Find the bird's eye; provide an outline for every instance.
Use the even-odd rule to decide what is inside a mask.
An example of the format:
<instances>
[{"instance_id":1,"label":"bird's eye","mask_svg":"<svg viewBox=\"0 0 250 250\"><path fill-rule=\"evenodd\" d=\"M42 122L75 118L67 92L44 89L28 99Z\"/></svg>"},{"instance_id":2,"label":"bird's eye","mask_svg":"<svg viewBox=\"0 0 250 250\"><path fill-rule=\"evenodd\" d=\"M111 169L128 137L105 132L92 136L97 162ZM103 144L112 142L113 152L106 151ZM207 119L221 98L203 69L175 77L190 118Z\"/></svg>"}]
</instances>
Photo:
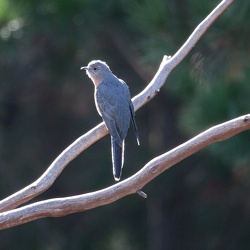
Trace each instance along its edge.
<instances>
[{"instance_id":1,"label":"bird's eye","mask_svg":"<svg viewBox=\"0 0 250 250\"><path fill-rule=\"evenodd\" d=\"M94 67L93 70L95 71L99 68L96 67Z\"/></svg>"}]
</instances>

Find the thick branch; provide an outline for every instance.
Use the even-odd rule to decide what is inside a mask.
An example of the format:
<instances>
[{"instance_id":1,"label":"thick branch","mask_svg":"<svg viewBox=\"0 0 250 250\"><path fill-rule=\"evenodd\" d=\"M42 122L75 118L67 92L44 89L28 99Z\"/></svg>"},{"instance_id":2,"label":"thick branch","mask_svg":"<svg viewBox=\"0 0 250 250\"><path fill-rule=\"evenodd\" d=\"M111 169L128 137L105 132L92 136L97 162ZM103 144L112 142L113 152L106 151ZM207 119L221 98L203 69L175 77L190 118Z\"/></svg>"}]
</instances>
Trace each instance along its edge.
<instances>
[{"instance_id":1,"label":"thick branch","mask_svg":"<svg viewBox=\"0 0 250 250\"><path fill-rule=\"evenodd\" d=\"M28 186L8 197L0 202L0 212L15 208L20 205L30 200L48 189L53 183L67 165L82 152L95 142L107 134L107 131L103 123L102 123L97 126L79 138L74 142L59 155L40 178ZM223 0L197 27L185 43L172 58L170 57L164 56L158 71L147 87L139 94L132 99L136 110L143 106L157 94L164 83L169 74L183 59L195 45L200 38L218 17L231 5L234 0ZM119 187L119 184L113 188Z\"/></svg>"},{"instance_id":2,"label":"thick branch","mask_svg":"<svg viewBox=\"0 0 250 250\"><path fill-rule=\"evenodd\" d=\"M177 163L207 146L214 143L225 140L243 131L250 129L250 114L248 114L213 127L200 134L170 151L155 158L149 162L139 171L128 179L109 187L95 192L64 198L51 199L39 202L6 212L0 213L0 229L8 228L28 222L37 219L45 217L55 217L64 216L73 213L84 211L111 203L127 195L134 194L157 176Z\"/></svg>"}]
</instances>

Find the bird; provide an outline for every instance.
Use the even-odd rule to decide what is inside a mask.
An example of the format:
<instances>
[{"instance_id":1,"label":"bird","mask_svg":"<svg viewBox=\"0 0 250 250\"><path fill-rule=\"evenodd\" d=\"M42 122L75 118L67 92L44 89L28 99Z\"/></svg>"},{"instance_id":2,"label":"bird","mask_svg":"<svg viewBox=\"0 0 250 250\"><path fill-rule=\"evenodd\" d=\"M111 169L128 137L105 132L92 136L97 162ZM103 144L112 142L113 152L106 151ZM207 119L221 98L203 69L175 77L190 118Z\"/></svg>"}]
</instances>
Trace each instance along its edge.
<instances>
[{"instance_id":1,"label":"bird","mask_svg":"<svg viewBox=\"0 0 250 250\"><path fill-rule=\"evenodd\" d=\"M99 60L92 60L87 66L81 67L81 71L83 68L90 79L91 79L94 85L94 98L97 111L102 118L111 136L111 149L113 169L113 174L115 181L119 181L121 177L124 160L125 139L132 120L135 133L137 144L140 145L139 135L135 119L135 113L128 85L122 80L113 74L106 62Z\"/></svg>"}]
</instances>

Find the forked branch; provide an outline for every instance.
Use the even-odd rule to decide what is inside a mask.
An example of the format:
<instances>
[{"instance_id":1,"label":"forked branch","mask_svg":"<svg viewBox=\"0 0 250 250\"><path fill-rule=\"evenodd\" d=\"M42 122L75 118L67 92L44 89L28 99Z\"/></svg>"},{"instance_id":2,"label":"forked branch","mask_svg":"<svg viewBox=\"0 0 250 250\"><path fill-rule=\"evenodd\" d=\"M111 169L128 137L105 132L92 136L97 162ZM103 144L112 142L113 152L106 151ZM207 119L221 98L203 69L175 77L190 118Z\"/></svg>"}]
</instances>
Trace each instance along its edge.
<instances>
[{"instance_id":1,"label":"forked branch","mask_svg":"<svg viewBox=\"0 0 250 250\"><path fill-rule=\"evenodd\" d=\"M103 123L101 123L75 141L59 155L39 179L17 192L1 201L0 202L0 212L5 212L0 214L0 224L2 229L21 224L36 219L48 216L60 216L89 209L106 204L138 191L147 183L161 173L178 162L206 146L219 140L224 140L249 128L249 115L247 115L217 126L205 132L165 154L156 158L151 161L135 175L117 184L96 192L72 197L57 199L53 199L36 203L16 209L15 208L37 196L49 188L67 165L81 153L98 140L103 137L108 133ZM195 45L200 38L220 15L232 4L234 0L223 0L196 28L187 40L173 57L164 56L159 68L153 79L143 91L133 98L133 102L136 110L137 110L151 100L159 91L169 74L185 57Z\"/></svg>"}]
</instances>

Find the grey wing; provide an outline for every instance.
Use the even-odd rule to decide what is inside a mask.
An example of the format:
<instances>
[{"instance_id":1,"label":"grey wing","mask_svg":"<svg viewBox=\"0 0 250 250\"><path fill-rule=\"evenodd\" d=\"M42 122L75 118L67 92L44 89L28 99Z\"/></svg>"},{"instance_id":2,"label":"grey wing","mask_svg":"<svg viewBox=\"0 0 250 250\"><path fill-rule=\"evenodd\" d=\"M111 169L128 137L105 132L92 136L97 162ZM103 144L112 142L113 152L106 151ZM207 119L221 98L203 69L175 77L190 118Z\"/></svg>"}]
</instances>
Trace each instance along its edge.
<instances>
[{"instance_id":1,"label":"grey wing","mask_svg":"<svg viewBox=\"0 0 250 250\"><path fill-rule=\"evenodd\" d=\"M110 119L109 118L104 112L102 115L103 121L104 121L109 132L114 139L117 144L121 147L122 147L123 141L121 138L121 137L118 132L115 121L116 120Z\"/></svg>"},{"instance_id":2,"label":"grey wing","mask_svg":"<svg viewBox=\"0 0 250 250\"><path fill-rule=\"evenodd\" d=\"M126 137L128 129L130 125L130 118L131 120L130 111L130 104L131 100L129 98L130 94L127 85L122 83L123 84L119 84L119 90L116 91L119 92L119 99L117 99L117 104L118 114L119 114L116 120L117 125L119 129L119 133L123 139ZM124 88L125 86L125 90L124 92Z\"/></svg>"},{"instance_id":3,"label":"grey wing","mask_svg":"<svg viewBox=\"0 0 250 250\"><path fill-rule=\"evenodd\" d=\"M129 110L129 106L121 92L120 86L118 85L100 84L97 89L95 96L96 101L96 105L108 129L110 134L111 134L118 145L122 146L122 143L126 135L129 126L130 118L125 110Z\"/></svg>"},{"instance_id":4,"label":"grey wing","mask_svg":"<svg viewBox=\"0 0 250 250\"><path fill-rule=\"evenodd\" d=\"M124 90L123 90L126 97L128 101L130 110L130 114L132 122L134 129L137 142L138 145L140 145L139 135L135 119L135 113L133 104L131 100L131 96L130 93L129 88L125 82L123 81L124 80L118 79L122 82Z\"/></svg>"}]
</instances>

